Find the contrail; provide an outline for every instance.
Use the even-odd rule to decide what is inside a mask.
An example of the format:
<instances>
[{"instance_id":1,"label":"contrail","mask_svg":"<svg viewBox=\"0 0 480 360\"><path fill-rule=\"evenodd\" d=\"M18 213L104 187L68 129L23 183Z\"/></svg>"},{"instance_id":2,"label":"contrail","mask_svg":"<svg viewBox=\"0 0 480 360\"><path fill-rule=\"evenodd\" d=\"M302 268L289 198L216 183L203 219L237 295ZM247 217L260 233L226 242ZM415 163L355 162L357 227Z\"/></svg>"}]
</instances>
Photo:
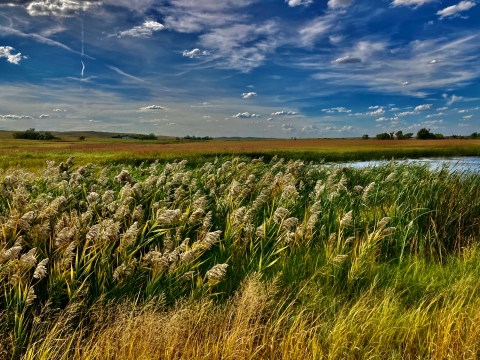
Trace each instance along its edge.
<instances>
[{"instance_id":1,"label":"contrail","mask_svg":"<svg viewBox=\"0 0 480 360\"><path fill-rule=\"evenodd\" d=\"M56 46L73 53L82 54L76 51L61 43L42 36L34 33L24 33L18 30L1 25L0 26L0 37L9 36L17 36L25 38L30 38L39 42L53 46ZM93 60L97 60L96 59L86 54L83 54L83 57Z\"/></svg>"},{"instance_id":2,"label":"contrail","mask_svg":"<svg viewBox=\"0 0 480 360\"><path fill-rule=\"evenodd\" d=\"M80 17L79 19L81 24L81 41L82 45L81 52L81 59L82 69L81 74L82 80L84 76L85 66L83 61L84 53L84 28L83 21Z\"/></svg>"}]
</instances>

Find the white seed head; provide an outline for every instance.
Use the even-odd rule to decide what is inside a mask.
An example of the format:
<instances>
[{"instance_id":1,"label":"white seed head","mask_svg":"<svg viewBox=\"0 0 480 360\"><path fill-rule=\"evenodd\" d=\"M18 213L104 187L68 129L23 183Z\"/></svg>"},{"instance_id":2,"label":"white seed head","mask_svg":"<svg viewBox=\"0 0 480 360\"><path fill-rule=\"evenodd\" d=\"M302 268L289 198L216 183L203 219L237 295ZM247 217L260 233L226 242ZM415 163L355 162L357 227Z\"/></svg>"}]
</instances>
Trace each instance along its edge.
<instances>
[{"instance_id":1,"label":"white seed head","mask_svg":"<svg viewBox=\"0 0 480 360\"><path fill-rule=\"evenodd\" d=\"M44 278L47 274L47 267L49 260L47 257L46 259L42 260L37 266L33 276L33 278L40 280Z\"/></svg>"},{"instance_id":2,"label":"white seed head","mask_svg":"<svg viewBox=\"0 0 480 360\"><path fill-rule=\"evenodd\" d=\"M275 222L276 223L278 224L279 223L286 217L290 214L290 211L285 208L281 207L278 207L274 213L273 218Z\"/></svg>"},{"instance_id":3,"label":"white seed head","mask_svg":"<svg viewBox=\"0 0 480 360\"><path fill-rule=\"evenodd\" d=\"M206 276L209 281L213 283L216 283L221 281L225 278L228 266L230 265L226 264L217 264L208 271L207 270Z\"/></svg>"},{"instance_id":4,"label":"white seed head","mask_svg":"<svg viewBox=\"0 0 480 360\"><path fill-rule=\"evenodd\" d=\"M351 210L343 216L343 217L340 221L340 226L343 227L347 227L351 225L352 221L352 219L353 211Z\"/></svg>"}]
</instances>

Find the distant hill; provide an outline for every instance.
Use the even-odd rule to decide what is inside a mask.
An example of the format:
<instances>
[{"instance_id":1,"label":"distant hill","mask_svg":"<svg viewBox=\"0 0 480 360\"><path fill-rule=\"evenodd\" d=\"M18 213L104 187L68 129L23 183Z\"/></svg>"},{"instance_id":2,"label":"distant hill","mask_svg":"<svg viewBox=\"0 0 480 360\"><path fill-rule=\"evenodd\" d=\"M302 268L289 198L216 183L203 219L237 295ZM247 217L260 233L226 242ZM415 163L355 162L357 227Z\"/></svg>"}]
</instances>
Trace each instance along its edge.
<instances>
[{"instance_id":1,"label":"distant hill","mask_svg":"<svg viewBox=\"0 0 480 360\"><path fill-rule=\"evenodd\" d=\"M63 138L68 137L78 138L83 136L86 138L110 138L119 136L121 137L126 136L139 135L141 134L129 133L103 132L95 131L66 131L62 132L54 131L50 132L57 137ZM16 131L4 130L0 130L0 138L12 138L12 136ZM159 140L166 139L175 139L175 137L159 135L157 135ZM43 132L41 129L37 131Z\"/></svg>"}]
</instances>

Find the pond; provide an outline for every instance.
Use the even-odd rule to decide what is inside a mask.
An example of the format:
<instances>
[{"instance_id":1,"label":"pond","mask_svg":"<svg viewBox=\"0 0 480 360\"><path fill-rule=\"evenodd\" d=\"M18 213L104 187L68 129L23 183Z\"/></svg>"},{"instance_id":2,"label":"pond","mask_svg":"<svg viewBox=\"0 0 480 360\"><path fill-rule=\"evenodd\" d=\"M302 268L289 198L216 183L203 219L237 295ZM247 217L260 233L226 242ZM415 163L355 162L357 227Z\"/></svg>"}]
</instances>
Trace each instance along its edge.
<instances>
[{"instance_id":1,"label":"pond","mask_svg":"<svg viewBox=\"0 0 480 360\"><path fill-rule=\"evenodd\" d=\"M407 164L411 163L424 164L428 164L433 169L437 169L441 168L445 166L449 167L453 171L465 171L469 170L471 171L480 172L480 157L454 157L452 158L425 158L415 159L397 160L396 162L399 164ZM352 167L357 168L373 167L387 164L389 161L384 160L380 161L371 160L373 161L367 161L351 162L344 164Z\"/></svg>"}]
</instances>

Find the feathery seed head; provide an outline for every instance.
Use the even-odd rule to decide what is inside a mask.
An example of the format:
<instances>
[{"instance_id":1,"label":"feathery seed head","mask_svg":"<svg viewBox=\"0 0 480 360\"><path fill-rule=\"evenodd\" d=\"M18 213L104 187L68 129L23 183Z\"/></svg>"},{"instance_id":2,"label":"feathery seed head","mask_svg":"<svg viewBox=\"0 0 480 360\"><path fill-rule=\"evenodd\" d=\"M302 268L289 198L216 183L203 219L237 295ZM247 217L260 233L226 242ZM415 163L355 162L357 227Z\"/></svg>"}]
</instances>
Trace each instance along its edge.
<instances>
[{"instance_id":1,"label":"feathery seed head","mask_svg":"<svg viewBox=\"0 0 480 360\"><path fill-rule=\"evenodd\" d=\"M87 201L90 205L94 204L98 201L99 197L99 194L95 192L91 192L87 197Z\"/></svg>"},{"instance_id":2,"label":"feathery seed head","mask_svg":"<svg viewBox=\"0 0 480 360\"><path fill-rule=\"evenodd\" d=\"M42 260L37 266L34 273L33 278L36 279L41 280L46 277L47 273L47 267L49 260L47 257L46 259Z\"/></svg>"},{"instance_id":3,"label":"feathery seed head","mask_svg":"<svg viewBox=\"0 0 480 360\"><path fill-rule=\"evenodd\" d=\"M273 218L275 222L275 223L279 224L284 218L290 214L290 211L287 209L282 207L278 207L274 213Z\"/></svg>"},{"instance_id":4,"label":"feathery seed head","mask_svg":"<svg viewBox=\"0 0 480 360\"><path fill-rule=\"evenodd\" d=\"M228 266L230 266L227 264L217 264L208 271L207 270L206 276L210 283L217 283L221 281L225 278Z\"/></svg>"},{"instance_id":5,"label":"feathery seed head","mask_svg":"<svg viewBox=\"0 0 480 360\"><path fill-rule=\"evenodd\" d=\"M284 220L282 224L282 228L289 231L298 224L298 219L294 217L290 217L290 218Z\"/></svg>"},{"instance_id":6,"label":"feathery seed head","mask_svg":"<svg viewBox=\"0 0 480 360\"><path fill-rule=\"evenodd\" d=\"M36 249L37 248L32 248L28 253L24 254L20 257L19 265L22 272L23 271L28 270L36 266L37 262L35 257Z\"/></svg>"},{"instance_id":7,"label":"feathery seed head","mask_svg":"<svg viewBox=\"0 0 480 360\"><path fill-rule=\"evenodd\" d=\"M352 219L353 211L351 210L343 216L343 217L340 221L340 226L343 227L347 227L351 225Z\"/></svg>"}]
</instances>

